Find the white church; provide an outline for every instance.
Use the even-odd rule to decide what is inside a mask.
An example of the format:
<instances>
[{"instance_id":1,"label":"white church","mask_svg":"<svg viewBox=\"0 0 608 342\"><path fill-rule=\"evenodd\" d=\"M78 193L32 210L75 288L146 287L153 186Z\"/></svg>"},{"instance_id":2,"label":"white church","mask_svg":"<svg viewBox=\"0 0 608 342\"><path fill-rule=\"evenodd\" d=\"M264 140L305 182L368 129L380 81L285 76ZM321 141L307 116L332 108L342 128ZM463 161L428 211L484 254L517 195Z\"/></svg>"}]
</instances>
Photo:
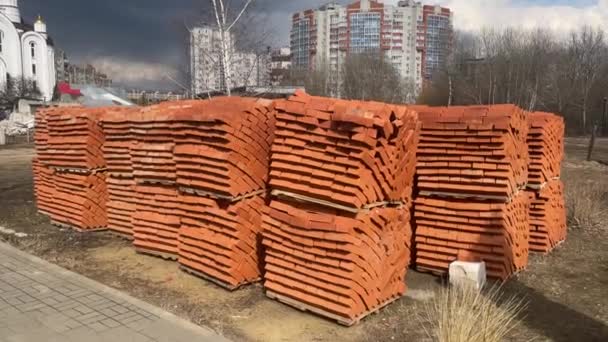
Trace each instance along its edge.
<instances>
[{"instance_id":1,"label":"white church","mask_svg":"<svg viewBox=\"0 0 608 342\"><path fill-rule=\"evenodd\" d=\"M56 81L54 57L54 49L52 41L47 34L46 25L40 16L33 25L24 22L20 14L18 0L0 0L0 86L4 86L8 75L15 79L25 78L27 80L32 80L40 91L45 101L51 101Z\"/></svg>"}]
</instances>

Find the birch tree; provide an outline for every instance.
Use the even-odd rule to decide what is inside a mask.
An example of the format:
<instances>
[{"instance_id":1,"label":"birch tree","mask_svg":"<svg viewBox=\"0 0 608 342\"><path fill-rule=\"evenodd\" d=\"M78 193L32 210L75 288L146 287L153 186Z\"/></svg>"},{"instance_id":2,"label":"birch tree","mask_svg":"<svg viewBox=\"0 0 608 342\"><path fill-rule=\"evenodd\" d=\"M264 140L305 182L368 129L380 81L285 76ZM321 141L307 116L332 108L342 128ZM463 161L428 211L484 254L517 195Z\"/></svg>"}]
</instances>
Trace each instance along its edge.
<instances>
[{"instance_id":1,"label":"birch tree","mask_svg":"<svg viewBox=\"0 0 608 342\"><path fill-rule=\"evenodd\" d=\"M219 53L221 73L222 83L226 90L227 95L231 97L232 79L232 61L234 57L231 46L233 45L231 34L235 26L243 16L254 0L246 0L242 7L235 17L231 18L228 7L225 0L210 0L213 7L215 18L216 27L219 32L220 38L220 49Z\"/></svg>"}]
</instances>

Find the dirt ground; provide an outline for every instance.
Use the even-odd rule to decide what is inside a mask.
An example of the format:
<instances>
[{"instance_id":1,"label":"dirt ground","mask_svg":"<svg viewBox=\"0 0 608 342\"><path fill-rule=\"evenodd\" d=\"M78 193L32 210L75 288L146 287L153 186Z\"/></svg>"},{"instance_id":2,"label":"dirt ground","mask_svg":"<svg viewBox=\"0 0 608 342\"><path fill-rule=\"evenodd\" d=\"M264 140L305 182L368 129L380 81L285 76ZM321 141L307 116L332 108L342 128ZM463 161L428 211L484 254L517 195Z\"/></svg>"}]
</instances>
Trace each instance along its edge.
<instances>
[{"instance_id":1,"label":"dirt ground","mask_svg":"<svg viewBox=\"0 0 608 342\"><path fill-rule=\"evenodd\" d=\"M252 285L235 292L228 292L207 282L181 272L174 263L136 254L128 242L105 233L82 234L52 226L46 217L37 214L33 197L31 163L34 151L31 146L22 145L0 148L0 238L26 251L156 305L199 324L205 325L236 341L412 341L429 340L420 322L420 313L425 304L441 286L441 279L409 270L407 280L409 288L406 296L351 328L342 327L331 321L301 312L266 298L260 284ZM532 255L529 268L505 285L505 293L523 296L528 304L522 319L522 327L511 336L511 341L608 341L608 223L596 229L571 229L566 243L549 256ZM568 139L567 160L564 164L564 173L571 177L584 177L594 182L608 182L608 139L598 141L594 156L599 162L584 162L587 141L583 139ZM605 195L604 207L608 207L608 194Z\"/></svg>"}]
</instances>

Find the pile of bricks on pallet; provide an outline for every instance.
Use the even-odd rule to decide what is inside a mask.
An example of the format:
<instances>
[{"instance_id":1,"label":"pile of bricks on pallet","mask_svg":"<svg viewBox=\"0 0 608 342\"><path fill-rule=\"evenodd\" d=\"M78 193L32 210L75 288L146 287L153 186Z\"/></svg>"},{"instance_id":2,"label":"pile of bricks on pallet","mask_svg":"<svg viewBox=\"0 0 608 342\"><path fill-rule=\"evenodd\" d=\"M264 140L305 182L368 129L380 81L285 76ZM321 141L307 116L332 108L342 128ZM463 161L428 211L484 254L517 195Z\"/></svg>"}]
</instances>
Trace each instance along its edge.
<instances>
[{"instance_id":1,"label":"pile of bricks on pallet","mask_svg":"<svg viewBox=\"0 0 608 342\"><path fill-rule=\"evenodd\" d=\"M42 214L48 215L49 210L53 200L54 188L52 174L53 176L53 170L43 164L38 156L45 154L48 148L49 131L46 120L46 116L49 111L48 109L39 111L35 117L35 131L34 136L36 157L33 158L32 165L34 181L34 192L38 211Z\"/></svg>"},{"instance_id":2,"label":"pile of bricks on pallet","mask_svg":"<svg viewBox=\"0 0 608 342\"><path fill-rule=\"evenodd\" d=\"M176 179L180 191L179 198L182 217L178 251L180 267L186 271L210 280L232 291L240 286L261 279L262 273L260 240L262 215L266 205L265 200L270 150L274 136L275 120L271 101L246 98L217 98L207 101L200 101L173 111L175 143Z\"/></svg>"},{"instance_id":3,"label":"pile of bricks on pallet","mask_svg":"<svg viewBox=\"0 0 608 342\"><path fill-rule=\"evenodd\" d=\"M562 118L554 114L537 112L530 114L530 130L528 136L528 143L530 158L530 171L527 191L530 198L530 249L535 252L548 253L565 240L567 232L566 213L564 195L564 185L560 179L561 171L561 165L564 155L564 139L565 125Z\"/></svg>"},{"instance_id":4,"label":"pile of bricks on pallet","mask_svg":"<svg viewBox=\"0 0 608 342\"><path fill-rule=\"evenodd\" d=\"M528 207L528 196L524 191L528 177L528 149L526 143L528 128L527 112L511 105L439 108L417 107L423 125L418 151L417 184L419 192L415 206L415 245L416 253L415 262L418 269L445 275L451 261L485 261L489 275L496 278L507 279L527 265L529 248Z\"/></svg>"},{"instance_id":5,"label":"pile of bricks on pallet","mask_svg":"<svg viewBox=\"0 0 608 342\"><path fill-rule=\"evenodd\" d=\"M41 181L37 189L39 207L48 214L53 222L58 225L68 226L83 231L105 229L107 223L106 202L107 198L105 164L101 150L104 141L104 137L99 124L99 117L104 111L77 107L59 107L42 110L37 120L42 129L37 133L36 140L40 145L37 150L37 155L34 165L36 175Z\"/></svg>"},{"instance_id":6,"label":"pile of bricks on pallet","mask_svg":"<svg viewBox=\"0 0 608 342\"><path fill-rule=\"evenodd\" d=\"M405 107L376 103L369 103L313 97L302 93L298 93L288 100L275 102L277 122L276 137L272 148L270 182L273 198L264 221L263 243L265 247L265 286L268 296L290 305L326 316L346 325L350 325L401 296L405 290L404 276L410 261L410 208L419 125L416 114Z\"/></svg>"},{"instance_id":7,"label":"pile of bricks on pallet","mask_svg":"<svg viewBox=\"0 0 608 342\"><path fill-rule=\"evenodd\" d=\"M107 108L102 118L102 129L105 137L105 141L102 148L107 170L107 182L108 200L107 205L108 229L113 232L129 239L133 237L133 215L136 211L135 188L135 179L133 173L133 164L131 156L131 149L135 141L132 124L130 118L140 109L136 108L118 108Z\"/></svg>"}]
</instances>

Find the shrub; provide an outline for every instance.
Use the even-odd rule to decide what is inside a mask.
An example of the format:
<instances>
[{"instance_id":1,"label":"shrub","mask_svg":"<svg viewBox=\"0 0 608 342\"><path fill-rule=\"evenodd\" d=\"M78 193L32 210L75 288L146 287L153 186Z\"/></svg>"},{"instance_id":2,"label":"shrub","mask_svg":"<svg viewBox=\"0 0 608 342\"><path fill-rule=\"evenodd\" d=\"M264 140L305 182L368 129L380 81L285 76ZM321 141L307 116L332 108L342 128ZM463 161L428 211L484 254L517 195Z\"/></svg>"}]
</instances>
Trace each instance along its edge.
<instances>
[{"instance_id":1,"label":"shrub","mask_svg":"<svg viewBox=\"0 0 608 342\"><path fill-rule=\"evenodd\" d=\"M573 174L564 176L567 215L569 227L574 228L595 228L601 225L608 215L608 181L602 177L591 177L581 174Z\"/></svg>"},{"instance_id":2,"label":"shrub","mask_svg":"<svg viewBox=\"0 0 608 342\"><path fill-rule=\"evenodd\" d=\"M514 297L504 298L500 287L493 287L486 290L480 291L471 286L464 286L450 287L442 290L431 301L427 302L422 314L423 325L427 333L432 340L440 342L484 342L503 341L507 335L519 326L518 317L526 306L523 301Z\"/></svg>"}]
</instances>

